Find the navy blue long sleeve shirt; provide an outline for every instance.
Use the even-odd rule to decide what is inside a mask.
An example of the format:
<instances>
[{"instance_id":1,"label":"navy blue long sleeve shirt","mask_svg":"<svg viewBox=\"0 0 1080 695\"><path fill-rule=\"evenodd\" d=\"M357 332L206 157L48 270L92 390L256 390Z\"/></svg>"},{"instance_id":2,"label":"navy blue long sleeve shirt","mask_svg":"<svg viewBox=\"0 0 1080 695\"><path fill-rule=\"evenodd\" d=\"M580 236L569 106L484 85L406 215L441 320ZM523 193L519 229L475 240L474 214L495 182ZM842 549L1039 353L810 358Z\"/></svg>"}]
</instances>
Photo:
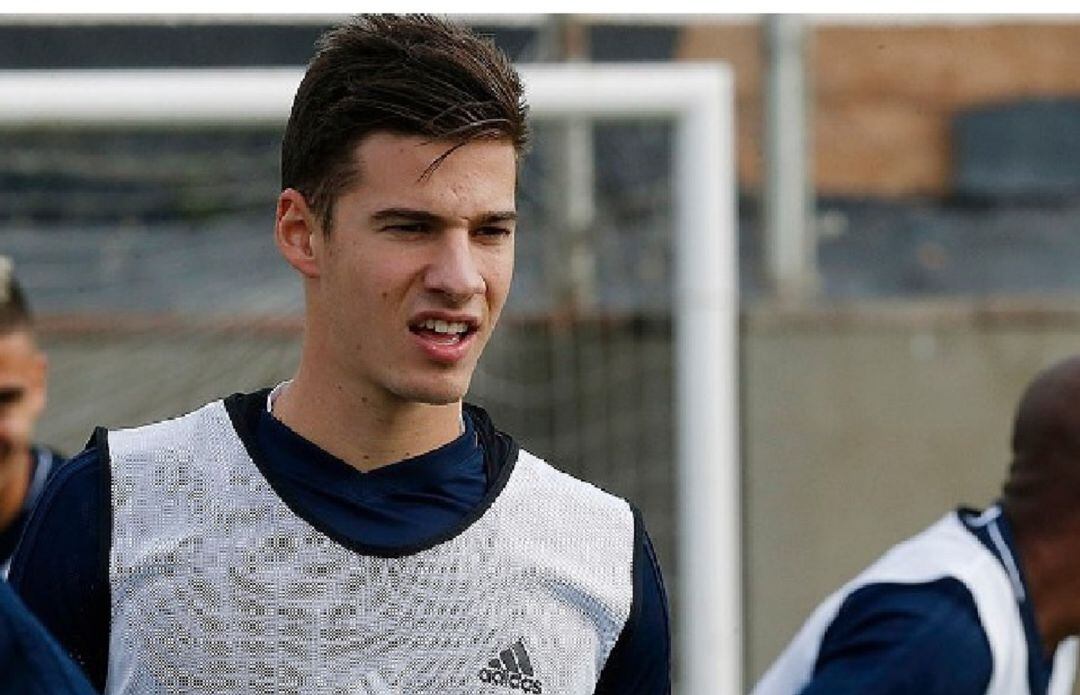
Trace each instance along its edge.
<instances>
[{"instance_id":1,"label":"navy blue long sleeve shirt","mask_svg":"<svg viewBox=\"0 0 1080 695\"><path fill-rule=\"evenodd\" d=\"M431 452L363 474L297 434L262 408L250 428L260 470L292 511L350 547L402 550L453 530L481 502L497 472L488 469L472 415L464 417L465 431L455 440ZM110 621L108 563L111 538L111 500L108 463L93 444L56 473L32 518L12 564L11 582L29 606L83 668L95 686L103 689L107 670ZM664 695L670 691L670 656L667 602L655 553L638 517L634 567L635 598L630 617L601 674L596 693Z\"/></svg>"}]
</instances>

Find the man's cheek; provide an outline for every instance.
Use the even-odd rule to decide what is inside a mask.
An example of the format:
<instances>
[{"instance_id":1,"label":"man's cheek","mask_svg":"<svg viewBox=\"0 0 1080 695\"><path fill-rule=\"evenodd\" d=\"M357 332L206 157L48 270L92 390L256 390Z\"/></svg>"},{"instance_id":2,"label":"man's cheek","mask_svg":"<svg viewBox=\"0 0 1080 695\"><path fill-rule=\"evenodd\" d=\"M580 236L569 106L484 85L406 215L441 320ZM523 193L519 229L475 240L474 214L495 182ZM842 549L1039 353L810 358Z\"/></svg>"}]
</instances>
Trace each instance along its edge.
<instances>
[{"instance_id":1,"label":"man's cheek","mask_svg":"<svg viewBox=\"0 0 1080 695\"><path fill-rule=\"evenodd\" d=\"M18 447L28 445L32 434L34 419L30 414L24 413L7 416L0 426L0 442L4 442L7 446Z\"/></svg>"}]
</instances>

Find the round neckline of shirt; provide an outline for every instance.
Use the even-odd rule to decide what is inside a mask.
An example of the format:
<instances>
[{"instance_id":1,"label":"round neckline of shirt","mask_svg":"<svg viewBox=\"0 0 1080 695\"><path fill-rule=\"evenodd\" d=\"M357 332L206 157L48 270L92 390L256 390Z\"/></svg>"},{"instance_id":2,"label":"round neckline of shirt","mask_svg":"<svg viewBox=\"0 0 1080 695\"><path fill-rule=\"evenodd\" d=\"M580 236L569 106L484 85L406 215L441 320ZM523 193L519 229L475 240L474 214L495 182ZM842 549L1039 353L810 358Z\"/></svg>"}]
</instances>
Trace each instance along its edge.
<instances>
[{"instance_id":1,"label":"round neckline of shirt","mask_svg":"<svg viewBox=\"0 0 1080 695\"><path fill-rule=\"evenodd\" d=\"M333 483L347 482L384 487L414 487L410 483L418 479L428 482L435 482L456 475L462 465L479 453L479 445L472 418L463 414L464 432L454 439L432 450L367 471L362 471L322 448L291 428L271 413L264 409L259 415L258 427L267 427L269 435L296 452L298 458L304 462L302 475L288 467L273 466L275 473L308 479L313 472Z\"/></svg>"},{"instance_id":2,"label":"round neckline of shirt","mask_svg":"<svg viewBox=\"0 0 1080 695\"><path fill-rule=\"evenodd\" d=\"M467 418L474 427L477 444L488 475L487 491L481 501L455 525L438 534L419 542L397 546L374 545L356 541L344 536L306 513L304 508L282 489L280 480L276 480L267 466L266 458L257 441L258 413L265 410L266 399L271 390L267 388L253 393L236 393L224 399L222 404L235 431L252 461L281 500L294 514L339 544L363 555L388 559L411 556L428 550L451 540L467 530L483 516L500 496L516 470L520 450L516 442L495 430L484 411L474 406L464 405ZM475 417L470 408L477 411Z\"/></svg>"}]
</instances>

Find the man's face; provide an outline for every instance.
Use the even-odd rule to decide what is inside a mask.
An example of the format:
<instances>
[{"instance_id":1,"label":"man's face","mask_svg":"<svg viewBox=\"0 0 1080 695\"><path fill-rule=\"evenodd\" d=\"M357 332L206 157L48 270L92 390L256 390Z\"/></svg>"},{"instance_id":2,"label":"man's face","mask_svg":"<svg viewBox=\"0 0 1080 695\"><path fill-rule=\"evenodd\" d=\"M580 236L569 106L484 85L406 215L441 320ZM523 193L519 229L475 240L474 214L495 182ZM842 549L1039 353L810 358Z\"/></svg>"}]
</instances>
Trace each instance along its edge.
<instances>
[{"instance_id":1,"label":"man's face","mask_svg":"<svg viewBox=\"0 0 1080 695\"><path fill-rule=\"evenodd\" d=\"M0 336L0 469L6 466L15 456L24 454L30 446L33 429L45 406L46 384L46 359L38 349L31 335L27 331L16 330Z\"/></svg>"},{"instance_id":2,"label":"man's face","mask_svg":"<svg viewBox=\"0 0 1080 695\"><path fill-rule=\"evenodd\" d=\"M359 182L335 200L331 233L312 236L319 275L313 279L319 310L309 321L324 320L329 352L351 382L381 398L437 404L452 403L464 397L478 359L500 315L510 287L514 255L516 160L512 145L501 141L476 141L457 148L433 170L430 165L454 145L420 138L375 132L354 149L360 173Z\"/></svg>"}]
</instances>

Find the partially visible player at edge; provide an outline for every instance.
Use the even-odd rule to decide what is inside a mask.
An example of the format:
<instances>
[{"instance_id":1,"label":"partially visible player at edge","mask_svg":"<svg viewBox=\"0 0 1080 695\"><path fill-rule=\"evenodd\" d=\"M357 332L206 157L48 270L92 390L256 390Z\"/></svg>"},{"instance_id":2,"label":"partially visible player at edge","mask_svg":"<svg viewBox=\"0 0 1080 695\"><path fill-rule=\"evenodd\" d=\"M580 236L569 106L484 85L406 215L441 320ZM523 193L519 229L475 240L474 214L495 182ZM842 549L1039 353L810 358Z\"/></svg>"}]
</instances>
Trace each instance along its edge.
<instances>
[{"instance_id":1,"label":"partially visible player at edge","mask_svg":"<svg viewBox=\"0 0 1080 695\"><path fill-rule=\"evenodd\" d=\"M33 442L33 430L46 407L47 358L37 345L30 310L24 294L14 274L13 262L7 256L0 256L0 579L7 576L12 554L33 508L45 487L46 481L62 458L54 451Z\"/></svg>"},{"instance_id":2,"label":"partially visible player at edge","mask_svg":"<svg viewBox=\"0 0 1080 695\"><path fill-rule=\"evenodd\" d=\"M48 448L32 444L33 429L45 406L47 361L34 339L31 313L24 294L14 275L11 258L0 256L0 695L87 695L93 691L85 677L28 611L2 578L6 574L12 553L32 508L38 499L48 477L61 458Z\"/></svg>"},{"instance_id":3,"label":"partially visible player at edge","mask_svg":"<svg viewBox=\"0 0 1080 695\"><path fill-rule=\"evenodd\" d=\"M323 35L296 96L282 144L282 187L274 227L277 247L303 281L306 317L300 362L293 378L273 389L234 395L179 418L134 429L96 433L89 447L52 484L16 556L11 582L99 688L111 693L245 693L261 692L419 694L663 694L670 691L667 609L659 570L640 518L628 503L555 470L496 429L483 410L462 403L478 359L500 316L510 285L514 259L516 173L527 142L526 108L519 77L501 52L466 29L426 16L363 16Z\"/></svg>"},{"instance_id":4,"label":"partially visible player at edge","mask_svg":"<svg viewBox=\"0 0 1080 695\"><path fill-rule=\"evenodd\" d=\"M960 509L891 551L821 604L757 686L753 695L840 695L862 693L936 695L1071 695L1077 663L1077 639L1080 634L1080 357L1072 357L1041 372L1023 394L1014 421L1011 468L999 502L982 512Z\"/></svg>"}]
</instances>

